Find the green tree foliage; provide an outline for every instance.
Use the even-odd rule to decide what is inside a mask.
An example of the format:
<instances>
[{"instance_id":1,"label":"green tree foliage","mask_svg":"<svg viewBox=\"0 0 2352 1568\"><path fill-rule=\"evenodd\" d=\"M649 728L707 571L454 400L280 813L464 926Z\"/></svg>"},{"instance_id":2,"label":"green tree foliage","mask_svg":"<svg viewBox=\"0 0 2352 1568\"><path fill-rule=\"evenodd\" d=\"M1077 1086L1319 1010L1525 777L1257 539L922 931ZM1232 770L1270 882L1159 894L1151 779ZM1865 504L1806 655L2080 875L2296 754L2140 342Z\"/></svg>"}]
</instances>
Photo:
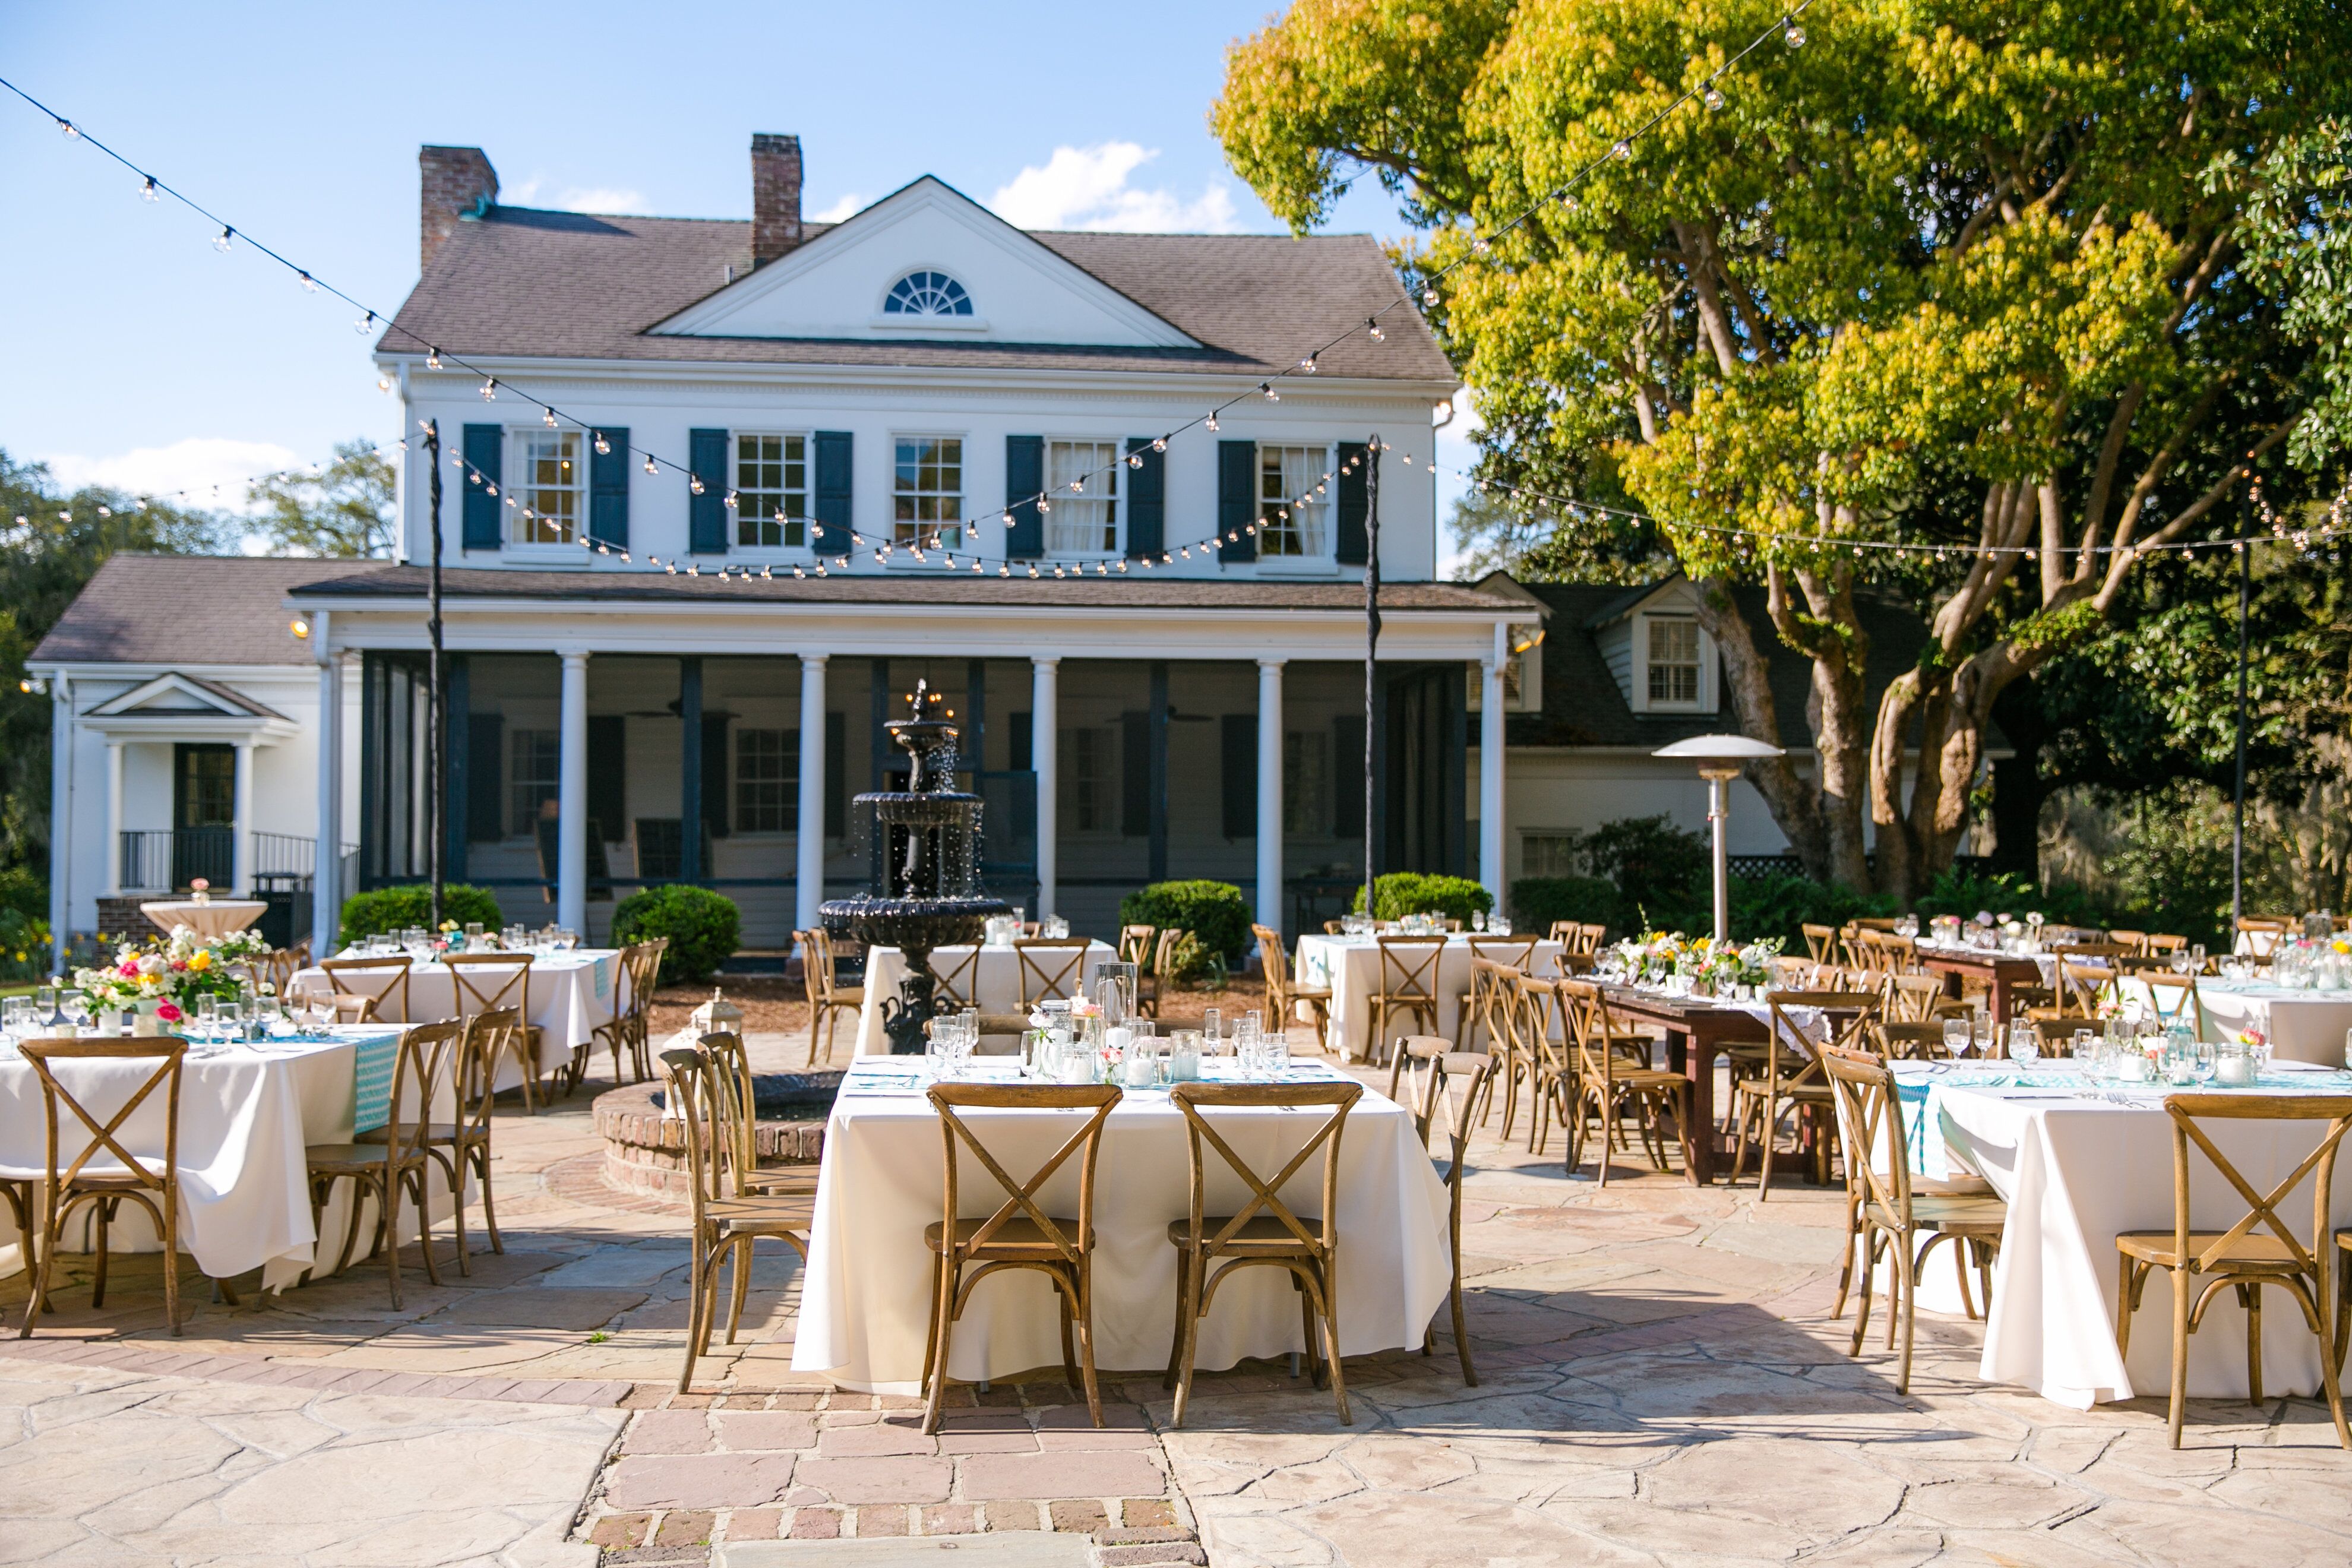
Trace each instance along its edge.
<instances>
[{"instance_id":1,"label":"green tree foliage","mask_svg":"<svg viewBox=\"0 0 2352 1568\"><path fill-rule=\"evenodd\" d=\"M61 495L44 465L17 463L0 450L0 868L26 867L46 877L48 832L50 698L21 690L25 660L107 558L117 551L204 552L222 549L231 532L214 516L133 497L106 487L87 487Z\"/></svg>"},{"instance_id":2,"label":"green tree foliage","mask_svg":"<svg viewBox=\"0 0 2352 1568\"><path fill-rule=\"evenodd\" d=\"M333 462L316 474L292 471L273 475L249 487L248 499L261 510L257 526L279 555L362 558L390 557L395 546L394 467L372 441L355 440L335 446Z\"/></svg>"},{"instance_id":3,"label":"green tree foliage","mask_svg":"<svg viewBox=\"0 0 2352 1568\"><path fill-rule=\"evenodd\" d=\"M1428 234L1399 259L1439 289L1431 318L1478 397L1488 477L1561 494L1611 477L1654 515L1701 595L1742 730L1771 736L1780 728L1757 636L1776 637L1812 662L1808 710L1819 765L1760 763L1748 773L1811 874L1864 888L1874 827L1878 887L1907 898L1948 862L1967 825L1991 704L2017 679L2097 637L2149 550L2222 524L2243 463L2274 451L2326 388L2325 317L2288 320L2297 282L2329 268L2342 233L2326 148L2306 142L2352 100L2352 17L2321 0L2158 0L2027 9L1975 0L1857 0L1808 11L1801 49L1772 41L1720 76L1721 107L1686 106L1614 150L1785 13L1759 0L1306 0L1234 51L1213 122L1235 167L1294 227L1311 226L1357 171L1373 169ZM1873 702L1856 590L1875 573L1913 591L1931 631L1919 662ZM1897 542L1940 550L1889 574L1864 544ZM1726 586L1761 583L1770 625L1751 629ZM1568 201L1541 202L1594 165Z\"/></svg>"}]
</instances>

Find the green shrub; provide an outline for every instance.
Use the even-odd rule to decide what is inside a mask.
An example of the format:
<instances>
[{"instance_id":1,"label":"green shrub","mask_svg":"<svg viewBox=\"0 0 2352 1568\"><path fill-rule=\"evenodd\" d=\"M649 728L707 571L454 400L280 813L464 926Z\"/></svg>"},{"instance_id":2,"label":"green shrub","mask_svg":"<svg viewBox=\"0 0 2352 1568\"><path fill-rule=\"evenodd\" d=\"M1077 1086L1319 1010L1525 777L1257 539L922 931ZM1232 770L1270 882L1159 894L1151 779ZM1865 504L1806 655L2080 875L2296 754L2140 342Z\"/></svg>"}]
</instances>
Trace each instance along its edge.
<instances>
[{"instance_id":1,"label":"green shrub","mask_svg":"<svg viewBox=\"0 0 2352 1568\"><path fill-rule=\"evenodd\" d=\"M1980 911L2022 919L2030 912L2041 912L2047 922L2105 929L2111 924L2107 915L2081 889L2070 883L2057 883L2045 888L2017 873L1978 874L1949 867L1937 877L1913 906L1924 922L1937 915L1955 915L1967 921Z\"/></svg>"},{"instance_id":2,"label":"green shrub","mask_svg":"<svg viewBox=\"0 0 2352 1568\"><path fill-rule=\"evenodd\" d=\"M660 984L696 983L709 977L737 950L740 940L740 910L733 900L714 891L688 885L672 884L645 889L621 900L614 910L612 928L614 943L625 944L665 937L670 942L661 959Z\"/></svg>"},{"instance_id":3,"label":"green shrub","mask_svg":"<svg viewBox=\"0 0 2352 1568\"><path fill-rule=\"evenodd\" d=\"M1581 847L1587 872L1612 882L1618 891L1620 910L1628 931L1641 925L1658 930L1712 928L1711 848L1704 834L1676 828L1667 816L1658 816L1606 822L1584 839Z\"/></svg>"},{"instance_id":4,"label":"green shrub","mask_svg":"<svg viewBox=\"0 0 2352 1568\"><path fill-rule=\"evenodd\" d=\"M1395 872L1376 878L1374 918L1392 921L1410 914L1434 913L1467 922L1473 914L1491 910L1493 897L1481 884L1465 878L1412 872ZM1358 887L1350 909L1362 912L1363 889Z\"/></svg>"},{"instance_id":5,"label":"green shrub","mask_svg":"<svg viewBox=\"0 0 2352 1568\"><path fill-rule=\"evenodd\" d=\"M1841 886L1816 882L1801 876L1780 874L1732 880L1729 888L1729 919L1731 934L1741 942L1780 937L1786 952L1801 955L1806 950L1801 926L1810 923L1839 927L1856 918L1892 915L1898 911L1893 899L1861 892ZM1711 903L1705 925L1712 931Z\"/></svg>"},{"instance_id":6,"label":"green shrub","mask_svg":"<svg viewBox=\"0 0 2352 1568\"><path fill-rule=\"evenodd\" d=\"M46 921L48 910L48 894L45 877L27 865L0 868L0 912L12 911L26 921Z\"/></svg>"},{"instance_id":7,"label":"green shrub","mask_svg":"<svg viewBox=\"0 0 2352 1568\"><path fill-rule=\"evenodd\" d=\"M1511 884L1509 904L1516 931L1538 934L1549 931L1556 921L1567 921L1604 925L1622 935L1617 890L1610 882L1596 877L1526 878Z\"/></svg>"},{"instance_id":8,"label":"green shrub","mask_svg":"<svg viewBox=\"0 0 2352 1568\"><path fill-rule=\"evenodd\" d=\"M366 936L431 925L429 887L421 883L390 887L351 896L342 906L339 943L345 948ZM478 921L494 931L505 923L498 900L489 890L467 884L445 884L443 894L443 920L463 924Z\"/></svg>"},{"instance_id":9,"label":"green shrub","mask_svg":"<svg viewBox=\"0 0 2352 1568\"><path fill-rule=\"evenodd\" d=\"M1200 947L1203 958L1215 954L1235 963L1244 958L1253 946L1251 909L1239 887L1203 879L1151 883L1121 898L1118 913L1120 923L1189 930Z\"/></svg>"}]
</instances>

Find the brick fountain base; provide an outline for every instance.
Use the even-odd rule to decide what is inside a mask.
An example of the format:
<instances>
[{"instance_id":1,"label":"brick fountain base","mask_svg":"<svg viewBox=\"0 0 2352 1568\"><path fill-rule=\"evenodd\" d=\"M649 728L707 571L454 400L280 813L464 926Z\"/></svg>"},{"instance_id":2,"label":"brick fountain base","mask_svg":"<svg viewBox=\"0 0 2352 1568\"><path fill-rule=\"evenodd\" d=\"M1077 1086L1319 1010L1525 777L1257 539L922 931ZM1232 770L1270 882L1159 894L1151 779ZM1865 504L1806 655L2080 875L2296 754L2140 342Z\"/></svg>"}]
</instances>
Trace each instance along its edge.
<instances>
[{"instance_id":1,"label":"brick fountain base","mask_svg":"<svg viewBox=\"0 0 2352 1568\"><path fill-rule=\"evenodd\" d=\"M649 1081L611 1090L598 1097L592 1108L595 1128L605 1143L604 1177L614 1188L685 1205L690 1200L683 1121L664 1116L660 1084ZM761 1164L814 1164L821 1160L826 1119L844 1073L836 1071L757 1075L754 1079L755 1153Z\"/></svg>"}]
</instances>

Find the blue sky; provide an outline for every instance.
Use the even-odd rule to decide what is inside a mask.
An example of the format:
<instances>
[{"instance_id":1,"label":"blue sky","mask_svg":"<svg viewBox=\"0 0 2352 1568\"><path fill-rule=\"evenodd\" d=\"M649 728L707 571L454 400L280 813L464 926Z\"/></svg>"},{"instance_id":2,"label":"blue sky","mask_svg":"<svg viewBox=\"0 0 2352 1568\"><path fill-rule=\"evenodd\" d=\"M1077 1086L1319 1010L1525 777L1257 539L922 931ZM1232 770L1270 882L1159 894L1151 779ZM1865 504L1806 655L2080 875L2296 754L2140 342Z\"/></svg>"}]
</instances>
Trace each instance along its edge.
<instances>
[{"instance_id":1,"label":"blue sky","mask_svg":"<svg viewBox=\"0 0 2352 1568\"><path fill-rule=\"evenodd\" d=\"M394 310L416 276L416 147L426 141L484 146L514 203L698 216L749 216L748 139L754 131L796 132L805 150L807 213L835 216L928 172L1031 226L1276 230L1279 226L1226 165L1205 124L1230 42L1264 24L1266 5L772 5L710 8L578 5L134 5L80 0L70 5L0 5L0 73L257 237L380 310ZM0 448L50 461L60 478L158 490L211 483L325 455L335 440L397 434L350 309L314 294L241 245L217 253L211 230L185 209L140 201L134 178L17 100L0 98ZM1346 198L1329 228L1391 235L1402 227L1387 196L1369 179Z\"/></svg>"}]
</instances>

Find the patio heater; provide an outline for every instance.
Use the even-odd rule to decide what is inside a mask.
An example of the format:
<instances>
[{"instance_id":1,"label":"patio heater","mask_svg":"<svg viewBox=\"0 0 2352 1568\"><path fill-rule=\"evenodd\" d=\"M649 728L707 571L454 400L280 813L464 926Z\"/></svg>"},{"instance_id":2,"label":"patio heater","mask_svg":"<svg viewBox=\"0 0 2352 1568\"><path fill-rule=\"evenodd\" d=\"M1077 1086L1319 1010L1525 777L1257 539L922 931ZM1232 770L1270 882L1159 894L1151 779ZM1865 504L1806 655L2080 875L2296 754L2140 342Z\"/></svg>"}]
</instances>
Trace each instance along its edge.
<instances>
[{"instance_id":1,"label":"patio heater","mask_svg":"<svg viewBox=\"0 0 2352 1568\"><path fill-rule=\"evenodd\" d=\"M1708 817L1712 832L1714 940L1719 942L1728 940L1728 927L1727 824L1727 783L1738 776L1746 762L1784 755L1782 749L1744 736L1717 734L1691 738L1657 750L1654 757L1694 760L1709 786Z\"/></svg>"}]
</instances>

